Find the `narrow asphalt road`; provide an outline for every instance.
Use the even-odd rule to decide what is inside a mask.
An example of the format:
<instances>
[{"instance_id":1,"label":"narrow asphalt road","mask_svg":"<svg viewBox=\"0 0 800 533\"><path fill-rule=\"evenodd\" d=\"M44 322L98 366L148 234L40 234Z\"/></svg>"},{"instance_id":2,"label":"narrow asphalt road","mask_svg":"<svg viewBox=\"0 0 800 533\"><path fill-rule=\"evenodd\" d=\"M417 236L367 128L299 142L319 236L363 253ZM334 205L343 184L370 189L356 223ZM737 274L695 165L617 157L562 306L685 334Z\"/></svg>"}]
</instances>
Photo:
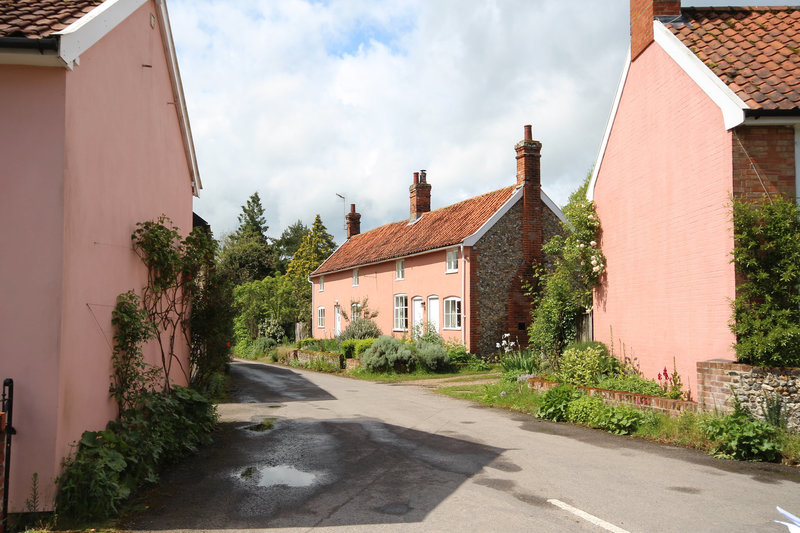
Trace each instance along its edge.
<instances>
[{"instance_id":1,"label":"narrow asphalt road","mask_svg":"<svg viewBox=\"0 0 800 533\"><path fill-rule=\"evenodd\" d=\"M599 431L547 422L446 397L417 386L371 383L307 371L254 363L237 363L232 366L234 403L219 405L221 423L213 444L163 474L161 483L141 496L144 511L131 516L125 526L130 530L221 531L283 528L287 531L452 531L779 532L787 530L772 520L779 517L775 505L800 513L800 471L776 465L718 460L701 453L607 434Z\"/></svg>"}]
</instances>

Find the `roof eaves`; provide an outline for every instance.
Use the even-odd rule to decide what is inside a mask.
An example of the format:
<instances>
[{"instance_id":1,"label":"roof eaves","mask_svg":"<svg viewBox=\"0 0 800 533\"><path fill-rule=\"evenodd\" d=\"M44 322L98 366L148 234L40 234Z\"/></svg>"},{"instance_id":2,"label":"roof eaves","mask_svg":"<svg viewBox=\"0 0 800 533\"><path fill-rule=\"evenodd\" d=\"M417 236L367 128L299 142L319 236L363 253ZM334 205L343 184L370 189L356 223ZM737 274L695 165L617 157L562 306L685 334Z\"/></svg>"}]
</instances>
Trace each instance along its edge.
<instances>
[{"instance_id":1,"label":"roof eaves","mask_svg":"<svg viewBox=\"0 0 800 533\"><path fill-rule=\"evenodd\" d=\"M319 271L319 268L310 274L309 278L336 273L378 264L386 262L396 261L400 259L404 259L417 256L436 252L452 248L460 245L463 241L460 241L438 247L419 251L408 254L399 254L395 256L385 257L377 260L354 264L337 269L324 271Z\"/></svg>"},{"instance_id":2,"label":"roof eaves","mask_svg":"<svg viewBox=\"0 0 800 533\"><path fill-rule=\"evenodd\" d=\"M658 20L654 20L654 40L709 97L721 110L725 127L729 130L743 123L745 119L745 111L750 107L737 95L716 75L677 37Z\"/></svg>"}]
</instances>

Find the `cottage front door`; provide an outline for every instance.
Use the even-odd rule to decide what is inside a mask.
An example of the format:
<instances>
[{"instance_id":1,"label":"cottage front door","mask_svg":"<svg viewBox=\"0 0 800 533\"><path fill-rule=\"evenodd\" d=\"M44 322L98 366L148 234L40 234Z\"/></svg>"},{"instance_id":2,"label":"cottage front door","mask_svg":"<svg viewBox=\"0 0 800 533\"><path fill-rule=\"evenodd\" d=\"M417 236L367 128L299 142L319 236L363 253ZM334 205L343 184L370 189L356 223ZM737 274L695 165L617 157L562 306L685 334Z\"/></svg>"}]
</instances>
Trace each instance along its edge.
<instances>
[{"instance_id":1,"label":"cottage front door","mask_svg":"<svg viewBox=\"0 0 800 533\"><path fill-rule=\"evenodd\" d=\"M439 333L439 298L436 296L430 296L428 299L428 315L427 320L435 332Z\"/></svg>"},{"instance_id":2,"label":"cottage front door","mask_svg":"<svg viewBox=\"0 0 800 533\"><path fill-rule=\"evenodd\" d=\"M338 337L341 333L341 307L337 304L334 309L335 334Z\"/></svg>"},{"instance_id":3,"label":"cottage front door","mask_svg":"<svg viewBox=\"0 0 800 533\"><path fill-rule=\"evenodd\" d=\"M423 299L419 297L412 298L412 316L414 331L416 333L423 334L423 325L424 321L423 312Z\"/></svg>"}]
</instances>

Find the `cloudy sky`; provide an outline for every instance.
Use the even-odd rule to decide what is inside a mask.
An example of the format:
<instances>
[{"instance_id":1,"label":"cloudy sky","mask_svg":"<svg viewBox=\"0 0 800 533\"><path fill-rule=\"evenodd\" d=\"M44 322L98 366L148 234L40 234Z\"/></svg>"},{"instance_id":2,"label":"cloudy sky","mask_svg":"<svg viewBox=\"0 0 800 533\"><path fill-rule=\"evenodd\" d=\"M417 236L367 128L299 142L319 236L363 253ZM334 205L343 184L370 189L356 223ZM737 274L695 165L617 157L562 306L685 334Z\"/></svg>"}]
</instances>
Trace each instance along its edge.
<instances>
[{"instance_id":1,"label":"cloudy sky","mask_svg":"<svg viewBox=\"0 0 800 533\"><path fill-rule=\"evenodd\" d=\"M532 123L534 138L542 142L542 188L560 206L593 166L629 44L628 0L247 0L169 0L170 16L204 189L193 209L211 223L216 236L235 229L240 208L254 191L260 194L273 238L298 218L309 225L317 213L340 244L344 239L344 209L354 202L362 216L362 231L408 217L410 184L415 170L427 169L434 209L515 183L514 144L523 137L523 125ZM684 1L684 5L743 5L736 1Z\"/></svg>"}]
</instances>

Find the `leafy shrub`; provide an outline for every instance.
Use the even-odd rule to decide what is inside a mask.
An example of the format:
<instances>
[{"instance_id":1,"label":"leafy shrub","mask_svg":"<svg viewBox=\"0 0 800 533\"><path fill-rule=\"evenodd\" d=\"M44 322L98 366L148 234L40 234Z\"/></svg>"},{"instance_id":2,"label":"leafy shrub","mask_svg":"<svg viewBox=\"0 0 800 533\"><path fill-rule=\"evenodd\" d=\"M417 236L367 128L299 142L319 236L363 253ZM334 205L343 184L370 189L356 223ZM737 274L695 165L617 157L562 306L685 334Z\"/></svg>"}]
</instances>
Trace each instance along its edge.
<instances>
[{"instance_id":1,"label":"leafy shrub","mask_svg":"<svg viewBox=\"0 0 800 533\"><path fill-rule=\"evenodd\" d=\"M542 396L540 405L536 415L537 417L555 421L566 421L568 404L584 395L582 392L573 386L568 384L562 384L546 391Z\"/></svg>"},{"instance_id":2,"label":"leafy shrub","mask_svg":"<svg viewBox=\"0 0 800 533\"><path fill-rule=\"evenodd\" d=\"M320 343L321 351L328 353L340 353L340 347L338 339L322 339Z\"/></svg>"},{"instance_id":3,"label":"leafy shrub","mask_svg":"<svg viewBox=\"0 0 800 533\"><path fill-rule=\"evenodd\" d=\"M382 334L381 330L373 320L361 317L357 317L352 320L338 338L341 341L356 339L379 338Z\"/></svg>"},{"instance_id":4,"label":"leafy shrub","mask_svg":"<svg viewBox=\"0 0 800 533\"><path fill-rule=\"evenodd\" d=\"M361 357L362 365L368 370L372 372L403 371L408 371L412 370L414 358L412 351L409 345L399 340L389 336L382 336L374 341L370 348L364 351Z\"/></svg>"},{"instance_id":5,"label":"leafy shrub","mask_svg":"<svg viewBox=\"0 0 800 533\"><path fill-rule=\"evenodd\" d=\"M210 442L209 434L216 424L216 414L213 404L197 392L180 386L174 386L171 393L155 392L144 395L138 407L123 412L119 420L111 421L103 431L83 433L75 454L64 460L62 473L58 480L59 489L56 499L56 505L61 516L78 520L96 520L106 518L118 512L121 504L142 484L157 482L160 467L197 450L198 445Z\"/></svg>"},{"instance_id":6,"label":"leafy shrub","mask_svg":"<svg viewBox=\"0 0 800 533\"><path fill-rule=\"evenodd\" d=\"M778 461L781 456L781 450L778 431L775 427L767 423L755 420L741 413L735 413L725 417L707 419L701 424L701 428L705 435L714 445L713 453L719 457L741 460L756 461Z\"/></svg>"},{"instance_id":7,"label":"leafy shrub","mask_svg":"<svg viewBox=\"0 0 800 533\"><path fill-rule=\"evenodd\" d=\"M474 355L467 352L465 345L459 342L448 341L443 344L448 353L451 363L469 363L471 359Z\"/></svg>"},{"instance_id":8,"label":"leafy shrub","mask_svg":"<svg viewBox=\"0 0 800 533\"><path fill-rule=\"evenodd\" d=\"M574 344L563 352L559 361L559 369L557 375L559 381L585 386L593 386L597 383L599 376L615 371L615 359L610 355L604 344L597 342Z\"/></svg>"},{"instance_id":9,"label":"leafy shrub","mask_svg":"<svg viewBox=\"0 0 800 533\"><path fill-rule=\"evenodd\" d=\"M251 344L247 357L251 359L257 358L265 355L278 344L273 338L265 337L259 337Z\"/></svg>"},{"instance_id":10,"label":"leafy shrub","mask_svg":"<svg viewBox=\"0 0 800 533\"><path fill-rule=\"evenodd\" d=\"M655 396L664 397L664 389L655 382L637 375L617 375L603 378L599 381L596 386L603 389Z\"/></svg>"},{"instance_id":11,"label":"leafy shrub","mask_svg":"<svg viewBox=\"0 0 800 533\"><path fill-rule=\"evenodd\" d=\"M355 357L358 357L371 347L374 342L375 342L376 338L369 338L365 339L360 339L356 341L355 350Z\"/></svg>"},{"instance_id":12,"label":"leafy shrub","mask_svg":"<svg viewBox=\"0 0 800 533\"><path fill-rule=\"evenodd\" d=\"M621 406L606 407L599 413L596 419L597 427L618 435L632 434L645 419L644 413L640 410L629 406L619 405Z\"/></svg>"},{"instance_id":13,"label":"leafy shrub","mask_svg":"<svg viewBox=\"0 0 800 533\"><path fill-rule=\"evenodd\" d=\"M450 365L450 361L448 351L440 344L435 342L421 341L417 344L416 355L415 353L417 364L421 367L430 371L439 372L447 370Z\"/></svg>"},{"instance_id":14,"label":"leafy shrub","mask_svg":"<svg viewBox=\"0 0 800 533\"><path fill-rule=\"evenodd\" d=\"M574 400L567 405L567 420L574 423L588 425L595 425L600 415L606 407L602 399L596 396L588 395L584 395L579 398Z\"/></svg>"},{"instance_id":15,"label":"leafy shrub","mask_svg":"<svg viewBox=\"0 0 800 533\"><path fill-rule=\"evenodd\" d=\"M355 339L348 339L342 341L340 345L341 350L343 355L347 358L355 358L355 352L357 340Z\"/></svg>"},{"instance_id":16,"label":"leafy shrub","mask_svg":"<svg viewBox=\"0 0 800 533\"><path fill-rule=\"evenodd\" d=\"M520 374L537 374L541 367L541 354L528 351L524 352L520 351L512 351L502 356L500 363L504 373L511 373L516 372Z\"/></svg>"},{"instance_id":17,"label":"leafy shrub","mask_svg":"<svg viewBox=\"0 0 800 533\"><path fill-rule=\"evenodd\" d=\"M734 239L735 243L733 255L736 270L743 280L737 287L737 296L734 302L731 327L737 338L735 347L739 361L755 365L785 367L800 366L800 294L797 289L800 284L800 220L797 203L778 194L776 198L755 203L735 199L733 205Z\"/></svg>"},{"instance_id":18,"label":"leafy shrub","mask_svg":"<svg viewBox=\"0 0 800 533\"><path fill-rule=\"evenodd\" d=\"M322 351L322 344L320 339L310 338L305 338L297 341L297 348L314 351Z\"/></svg>"}]
</instances>

